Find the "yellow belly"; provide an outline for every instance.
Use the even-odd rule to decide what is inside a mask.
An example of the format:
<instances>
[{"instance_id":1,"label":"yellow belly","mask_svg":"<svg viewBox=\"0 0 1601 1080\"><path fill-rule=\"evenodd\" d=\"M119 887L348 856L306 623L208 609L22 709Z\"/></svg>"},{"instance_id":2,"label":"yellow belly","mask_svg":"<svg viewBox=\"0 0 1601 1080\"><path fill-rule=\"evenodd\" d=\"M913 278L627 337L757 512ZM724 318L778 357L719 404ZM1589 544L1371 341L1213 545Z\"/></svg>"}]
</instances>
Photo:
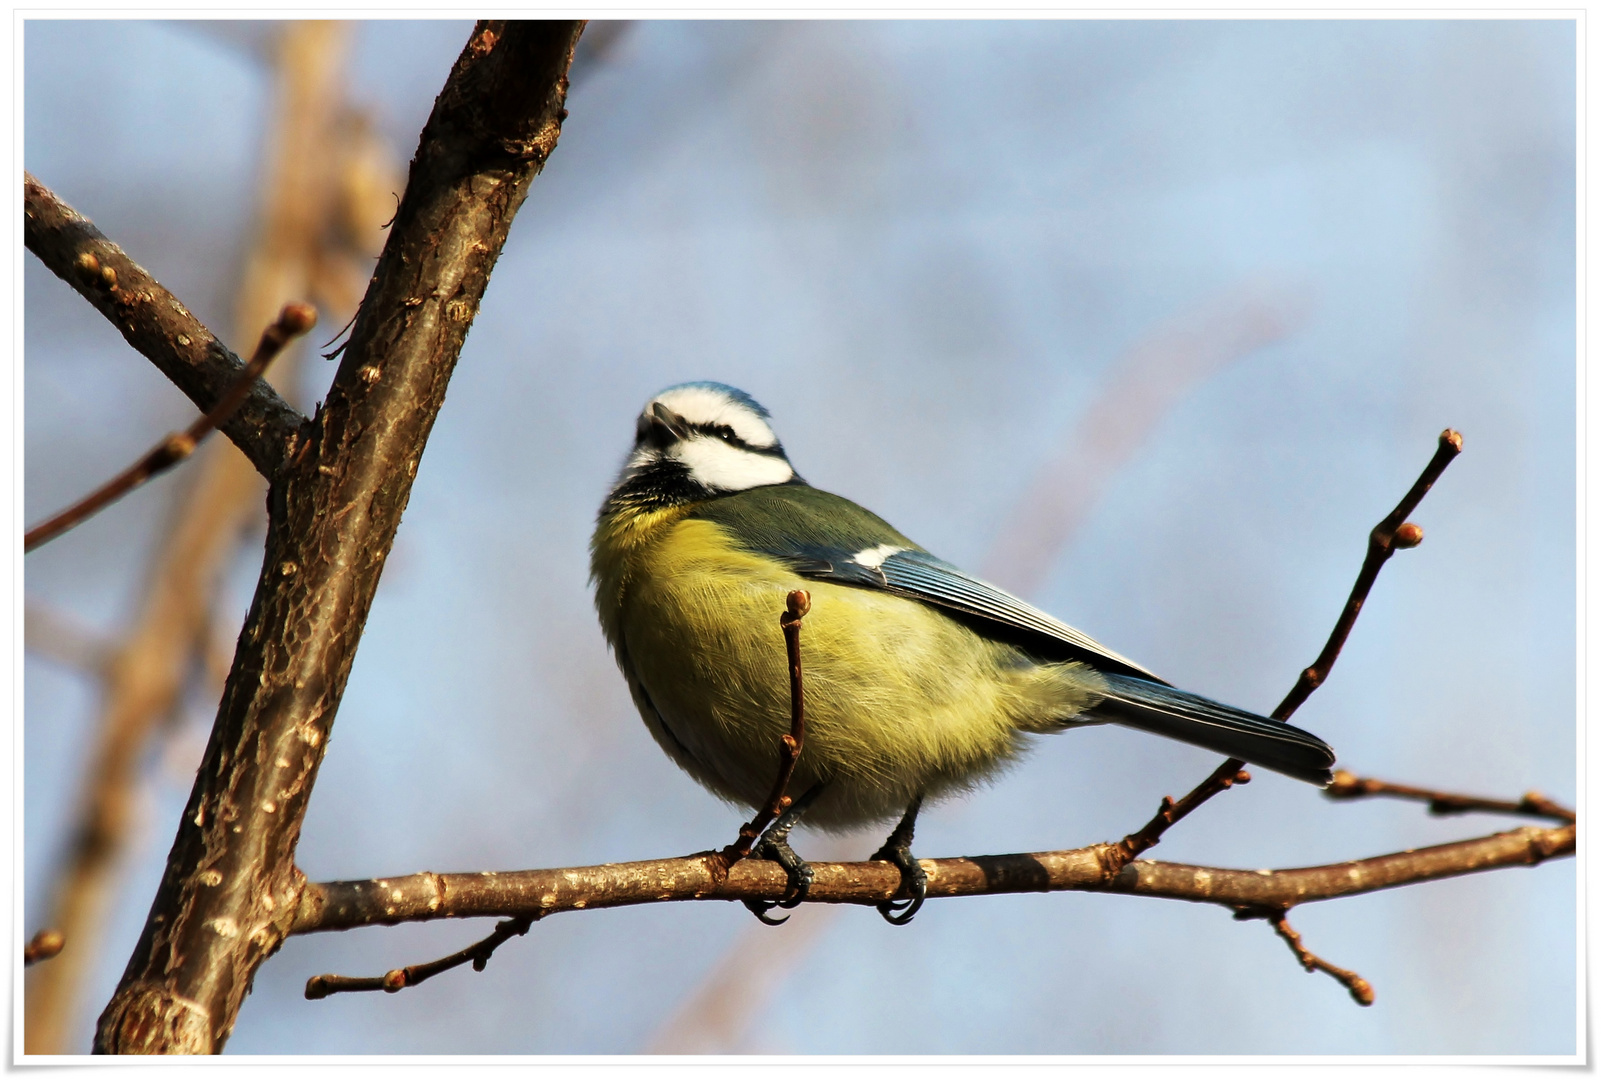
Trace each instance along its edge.
<instances>
[{"instance_id":1,"label":"yellow belly","mask_svg":"<svg viewBox=\"0 0 1601 1080\"><path fill-rule=\"evenodd\" d=\"M807 738L789 791L796 796L821 780L826 788L807 815L808 823L839 829L898 816L919 792L931 797L976 783L1016 757L1026 732L1054 729L1096 701L1095 676L1079 664L1033 663L1012 647L985 638L927 604L875 590L801 578L771 561L737 550L710 521L683 519L661 523L608 553L604 535L596 534L596 573L602 619L645 718L663 748L701 783L725 798L753 807L766 797L777 771L779 738L790 726L789 679L780 619L788 591L805 588L813 599L801 631Z\"/></svg>"}]
</instances>

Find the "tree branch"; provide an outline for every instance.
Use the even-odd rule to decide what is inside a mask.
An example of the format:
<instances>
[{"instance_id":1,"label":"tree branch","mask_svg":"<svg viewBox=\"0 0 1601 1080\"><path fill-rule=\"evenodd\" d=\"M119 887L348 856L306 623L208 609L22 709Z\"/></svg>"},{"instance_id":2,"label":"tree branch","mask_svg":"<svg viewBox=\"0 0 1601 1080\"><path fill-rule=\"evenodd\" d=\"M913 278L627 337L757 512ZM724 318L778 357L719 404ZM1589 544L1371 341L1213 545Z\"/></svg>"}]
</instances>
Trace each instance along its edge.
<instances>
[{"instance_id":1,"label":"tree branch","mask_svg":"<svg viewBox=\"0 0 1601 1080\"><path fill-rule=\"evenodd\" d=\"M291 457L284 459L268 499L269 523L265 561L207 749L146 924L116 993L99 1018L97 1052L210 1053L225 1043L257 969L288 934L305 880L292 861L308 799L381 573L451 373L517 209L560 135L568 65L582 24L481 22L455 64L419 142L404 197L325 404Z\"/></svg>"},{"instance_id":2,"label":"tree branch","mask_svg":"<svg viewBox=\"0 0 1601 1080\"><path fill-rule=\"evenodd\" d=\"M29 174L24 173L24 244L56 275L74 288L119 329L128 343L145 356L201 409L209 412L238 379L246 364L226 347L173 296L84 217ZM269 385L258 380L236 412L220 427L267 479L275 478L286 455L294 449L303 417Z\"/></svg>"}]
</instances>

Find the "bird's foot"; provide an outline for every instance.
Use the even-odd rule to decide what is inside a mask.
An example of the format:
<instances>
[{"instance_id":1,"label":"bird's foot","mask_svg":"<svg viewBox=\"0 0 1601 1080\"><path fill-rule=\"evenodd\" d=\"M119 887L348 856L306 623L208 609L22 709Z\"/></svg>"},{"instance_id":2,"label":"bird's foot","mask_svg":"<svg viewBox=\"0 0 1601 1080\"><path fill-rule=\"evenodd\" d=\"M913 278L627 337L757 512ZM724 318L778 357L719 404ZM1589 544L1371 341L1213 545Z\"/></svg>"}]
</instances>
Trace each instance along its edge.
<instances>
[{"instance_id":1,"label":"bird's foot","mask_svg":"<svg viewBox=\"0 0 1601 1080\"><path fill-rule=\"evenodd\" d=\"M904 894L904 898L885 901L877 905L877 911L892 925L904 925L910 922L921 907L926 897L928 880L927 875L911 852L911 847L916 817L922 800L920 795L911 804L903 818L881 848L870 857L872 861L891 861L901 870L902 883L897 895Z\"/></svg>"},{"instance_id":2,"label":"bird's foot","mask_svg":"<svg viewBox=\"0 0 1601 1080\"><path fill-rule=\"evenodd\" d=\"M823 787L819 783L788 808L766 831L751 849L751 857L776 861L786 872L789 886L785 896L778 901L744 900L745 905L763 924L782 925L789 917L773 918L766 914L774 908L792 909L804 901L814 880L814 874L810 865L796 854L788 842L788 835Z\"/></svg>"}]
</instances>

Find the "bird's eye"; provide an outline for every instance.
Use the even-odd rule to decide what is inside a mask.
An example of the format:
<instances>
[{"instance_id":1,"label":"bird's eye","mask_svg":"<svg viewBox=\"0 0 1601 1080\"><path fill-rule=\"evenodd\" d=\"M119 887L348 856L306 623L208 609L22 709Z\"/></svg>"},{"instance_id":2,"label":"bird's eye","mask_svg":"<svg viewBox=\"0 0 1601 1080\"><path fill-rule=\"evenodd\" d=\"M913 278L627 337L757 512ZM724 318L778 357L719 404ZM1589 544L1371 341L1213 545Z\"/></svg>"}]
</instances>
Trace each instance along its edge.
<instances>
[{"instance_id":1,"label":"bird's eye","mask_svg":"<svg viewBox=\"0 0 1601 1080\"><path fill-rule=\"evenodd\" d=\"M731 443L737 440L732 428L726 425L720 425L716 430L717 436L724 441Z\"/></svg>"}]
</instances>

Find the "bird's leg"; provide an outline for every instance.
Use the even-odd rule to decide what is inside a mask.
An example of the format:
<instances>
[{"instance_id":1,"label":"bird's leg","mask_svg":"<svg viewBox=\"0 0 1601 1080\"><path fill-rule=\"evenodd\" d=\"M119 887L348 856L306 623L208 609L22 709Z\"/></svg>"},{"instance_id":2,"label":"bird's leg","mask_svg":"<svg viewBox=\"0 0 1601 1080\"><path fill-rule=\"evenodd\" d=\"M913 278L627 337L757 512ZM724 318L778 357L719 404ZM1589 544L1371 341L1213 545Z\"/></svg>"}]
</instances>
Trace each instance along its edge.
<instances>
[{"instance_id":1,"label":"bird's leg","mask_svg":"<svg viewBox=\"0 0 1601 1080\"><path fill-rule=\"evenodd\" d=\"M823 789L824 783L818 782L783 812L771 825L752 848L751 856L777 862L786 870L790 889L781 901L745 900L745 904L760 921L769 925L779 925L787 921L787 916L776 919L768 917L767 912L776 907L788 909L796 907L805 899L813 880L813 872L810 866L793 851L787 839L789 833Z\"/></svg>"},{"instance_id":2,"label":"bird's leg","mask_svg":"<svg viewBox=\"0 0 1601 1080\"><path fill-rule=\"evenodd\" d=\"M915 824L923 796L919 794L912 801L903 817L880 849L870 857L875 861L891 861L902 871L902 885L900 891L906 895L907 899L886 901L877 905L878 912L891 924L902 925L909 923L923 904L927 889L927 875L911 852Z\"/></svg>"}]
</instances>

